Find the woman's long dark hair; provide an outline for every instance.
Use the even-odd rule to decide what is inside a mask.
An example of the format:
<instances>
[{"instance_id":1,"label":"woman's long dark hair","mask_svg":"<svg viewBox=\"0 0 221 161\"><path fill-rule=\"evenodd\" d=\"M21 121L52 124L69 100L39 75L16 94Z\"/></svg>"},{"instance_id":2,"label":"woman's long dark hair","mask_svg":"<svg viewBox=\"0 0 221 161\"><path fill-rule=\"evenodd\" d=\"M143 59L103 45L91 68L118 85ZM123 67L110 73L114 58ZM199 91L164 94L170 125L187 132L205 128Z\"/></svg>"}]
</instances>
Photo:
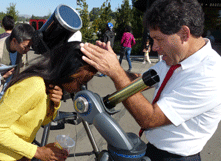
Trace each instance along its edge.
<instances>
[{"instance_id":1,"label":"woman's long dark hair","mask_svg":"<svg viewBox=\"0 0 221 161\"><path fill-rule=\"evenodd\" d=\"M46 84L51 84L58 85L60 86L61 84L70 82L74 79L69 76L75 73L76 73L79 68L86 64L81 58L83 54L80 50L80 42L68 42L56 48L50 52L45 54L35 63L29 67L21 73L16 77L12 79L7 88L8 88L19 81L23 80L29 77L35 76L39 76L43 78Z\"/></svg>"},{"instance_id":2,"label":"woman's long dark hair","mask_svg":"<svg viewBox=\"0 0 221 161\"><path fill-rule=\"evenodd\" d=\"M21 73L16 77L12 79L6 89L6 90L13 85L18 82L30 77L35 76L39 76L43 78L45 82L46 86L46 90L47 89L49 84L60 85L58 86L62 87L61 84L71 82L74 78L70 76L78 71L78 69L86 64L82 59L83 54L80 50L80 42L71 42L64 44L61 46L56 48L52 51L48 53L47 53L38 61L34 64L29 67ZM54 112L54 103L50 99L50 103L49 108L47 112L47 117L51 117L51 120Z\"/></svg>"}]
</instances>

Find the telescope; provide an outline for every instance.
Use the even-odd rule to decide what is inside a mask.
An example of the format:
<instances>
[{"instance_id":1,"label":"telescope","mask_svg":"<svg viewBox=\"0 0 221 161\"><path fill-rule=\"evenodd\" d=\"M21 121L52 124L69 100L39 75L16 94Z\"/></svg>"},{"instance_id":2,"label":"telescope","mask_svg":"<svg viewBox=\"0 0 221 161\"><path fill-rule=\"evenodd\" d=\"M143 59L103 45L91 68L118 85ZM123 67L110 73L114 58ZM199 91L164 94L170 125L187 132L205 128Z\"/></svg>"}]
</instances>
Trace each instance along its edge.
<instances>
[{"instance_id":1,"label":"telescope","mask_svg":"<svg viewBox=\"0 0 221 161\"><path fill-rule=\"evenodd\" d=\"M155 70L151 69L146 72L141 77L137 79L128 86L123 89L105 97L101 98L99 95L88 90L83 90L77 93L76 94L73 100L75 109L79 117L86 121L90 124L94 125L98 131L108 143L108 152L103 154L103 158L109 158L109 161L131 161L129 160L137 161L141 161L141 160L145 161L146 144L135 134L131 133L126 134L123 130L119 125L110 115L113 114L112 110L115 106L117 104L125 100L129 97L139 92L149 88L153 86L154 84L158 83L160 79Z\"/></svg>"},{"instance_id":2,"label":"telescope","mask_svg":"<svg viewBox=\"0 0 221 161\"><path fill-rule=\"evenodd\" d=\"M43 54L64 43L65 42L67 42L70 37L76 32L81 29L82 25L82 21L77 11L67 5L61 4L56 8L54 12L46 22L39 30L35 31L35 32L32 38L33 43L32 47L36 54Z\"/></svg>"}]
</instances>

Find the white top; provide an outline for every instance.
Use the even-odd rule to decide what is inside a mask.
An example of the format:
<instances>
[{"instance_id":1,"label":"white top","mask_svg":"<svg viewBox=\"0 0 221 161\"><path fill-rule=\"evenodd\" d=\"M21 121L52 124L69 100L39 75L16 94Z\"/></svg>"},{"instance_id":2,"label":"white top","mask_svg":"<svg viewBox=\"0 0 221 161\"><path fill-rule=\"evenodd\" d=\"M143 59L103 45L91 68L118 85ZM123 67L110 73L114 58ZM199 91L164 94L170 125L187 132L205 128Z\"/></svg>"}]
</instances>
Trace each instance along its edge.
<instances>
[{"instance_id":1,"label":"white top","mask_svg":"<svg viewBox=\"0 0 221 161\"><path fill-rule=\"evenodd\" d=\"M161 96L157 102L158 105L163 112L172 123L169 125L147 130L145 131L146 137L149 141L152 144L158 148L174 154L185 156L193 155L201 151L204 146L214 133L216 130L221 118L221 75L220 71L221 67L221 58L211 47L211 43L206 38L207 44L197 52L181 62L181 67L177 68L163 90ZM155 96L169 68L163 60L152 67L157 72L160 77L160 82L156 87Z\"/></svg>"},{"instance_id":2,"label":"white top","mask_svg":"<svg viewBox=\"0 0 221 161\"><path fill-rule=\"evenodd\" d=\"M77 41L81 42L82 40L82 35L80 31L78 31L74 33L68 40L68 42Z\"/></svg>"}]
</instances>

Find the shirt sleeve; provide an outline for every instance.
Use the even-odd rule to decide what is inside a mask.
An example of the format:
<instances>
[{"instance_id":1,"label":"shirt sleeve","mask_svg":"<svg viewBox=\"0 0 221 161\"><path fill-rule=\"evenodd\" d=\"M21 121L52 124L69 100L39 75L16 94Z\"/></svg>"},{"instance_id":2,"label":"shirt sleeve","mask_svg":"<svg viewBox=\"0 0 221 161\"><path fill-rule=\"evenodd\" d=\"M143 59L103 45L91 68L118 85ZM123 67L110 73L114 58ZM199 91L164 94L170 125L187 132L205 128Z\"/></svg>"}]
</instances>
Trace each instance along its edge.
<instances>
[{"instance_id":1,"label":"shirt sleeve","mask_svg":"<svg viewBox=\"0 0 221 161\"><path fill-rule=\"evenodd\" d=\"M39 83L39 82L35 80L36 81L31 84L25 81L26 80L22 81L23 85L10 88L6 91L7 95L3 96L3 97L0 103L0 111L1 109L0 116L0 145L9 150L26 157L30 159L35 155L37 148L37 146L30 143L22 139L13 132L10 128L20 117L26 113L36 104L40 101L40 99L44 98L45 87L44 86L43 81Z\"/></svg>"}]
</instances>

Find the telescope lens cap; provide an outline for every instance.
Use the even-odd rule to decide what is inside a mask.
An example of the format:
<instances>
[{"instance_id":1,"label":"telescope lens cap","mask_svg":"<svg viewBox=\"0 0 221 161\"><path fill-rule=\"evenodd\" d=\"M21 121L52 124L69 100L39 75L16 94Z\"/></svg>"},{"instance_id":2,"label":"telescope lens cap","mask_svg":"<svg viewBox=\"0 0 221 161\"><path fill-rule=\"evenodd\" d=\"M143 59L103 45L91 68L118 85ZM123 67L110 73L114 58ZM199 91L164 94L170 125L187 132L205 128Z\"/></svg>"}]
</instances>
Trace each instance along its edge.
<instances>
[{"instance_id":1,"label":"telescope lens cap","mask_svg":"<svg viewBox=\"0 0 221 161\"><path fill-rule=\"evenodd\" d=\"M70 7L66 5L59 5L55 11L55 15L60 24L64 27L70 31L75 32L80 29L81 29L82 25L82 21L77 11Z\"/></svg>"}]
</instances>

